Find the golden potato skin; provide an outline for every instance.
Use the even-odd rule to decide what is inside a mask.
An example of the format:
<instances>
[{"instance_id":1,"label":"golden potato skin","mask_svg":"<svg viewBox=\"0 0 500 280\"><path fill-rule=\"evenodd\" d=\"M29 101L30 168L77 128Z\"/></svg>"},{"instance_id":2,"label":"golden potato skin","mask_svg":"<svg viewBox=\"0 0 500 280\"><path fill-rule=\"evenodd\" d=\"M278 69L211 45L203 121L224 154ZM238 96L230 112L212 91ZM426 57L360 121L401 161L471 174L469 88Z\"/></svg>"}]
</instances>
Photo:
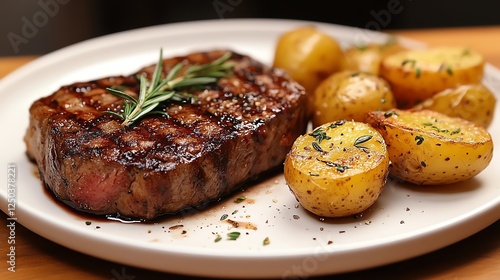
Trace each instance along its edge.
<instances>
[{"instance_id":1,"label":"golden potato skin","mask_svg":"<svg viewBox=\"0 0 500 280\"><path fill-rule=\"evenodd\" d=\"M343 119L352 120L362 122L367 112L374 110L388 110L396 107L396 102L388 83L381 78L371 74L353 71L342 71L334 74L329 77L320 84L315 91L312 105L313 115L313 126L316 127L325 123Z\"/></svg>"},{"instance_id":2,"label":"golden potato skin","mask_svg":"<svg viewBox=\"0 0 500 280\"><path fill-rule=\"evenodd\" d=\"M423 50L410 50L397 53L389 56L383 59L380 70L380 76L387 80L391 84L393 92L398 103L398 108L410 108L422 101L431 97L435 94L449 88L453 88L459 85L480 83L483 75L484 61L483 57L478 53L468 49L459 47L436 47Z\"/></svg>"},{"instance_id":3,"label":"golden potato skin","mask_svg":"<svg viewBox=\"0 0 500 280\"><path fill-rule=\"evenodd\" d=\"M488 127L493 119L495 110L496 100L495 96L488 88L481 84L473 84L469 85L464 85L442 91L414 107L415 110L420 110L425 109L440 112L452 117L459 117L484 127Z\"/></svg>"},{"instance_id":4,"label":"golden potato skin","mask_svg":"<svg viewBox=\"0 0 500 280\"><path fill-rule=\"evenodd\" d=\"M326 217L340 217L352 215L362 212L371 206L378 198L386 182L388 174L389 158L385 143L382 137L375 129L364 123L349 121L338 121L325 124L308 133L301 136L296 140L284 163L284 177L289 187L301 205L307 210L319 216Z\"/></svg>"},{"instance_id":5,"label":"golden potato skin","mask_svg":"<svg viewBox=\"0 0 500 280\"><path fill-rule=\"evenodd\" d=\"M389 55L402 51L407 49L396 42L390 41L384 44L371 44L355 46L350 47L344 51L344 58L341 62L341 70L345 70L358 71L368 73L375 75L379 75L379 70L382 60Z\"/></svg>"},{"instance_id":6,"label":"golden potato skin","mask_svg":"<svg viewBox=\"0 0 500 280\"><path fill-rule=\"evenodd\" d=\"M403 110L394 110L383 112L369 112L366 121L381 133L386 143L391 162L390 173L413 184L428 185L448 184L466 180L477 175L489 165L493 155L493 144L490 134L482 127L468 121L458 118L453 118L437 112L426 110L417 111Z\"/></svg>"},{"instance_id":7,"label":"golden potato skin","mask_svg":"<svg viewBox=\"0 0 500 280\"><path fill-rule=\"evenodd\" d=\"M273 66L279 68L286 70L292 78L303 86L308 93L312 93L318 84L324 79L334 72L339 70L342 51L337 41L332 37L320 31L312 26L305 26L288 31L279 38L275 51Z\"/></svg>"}]
</instances>

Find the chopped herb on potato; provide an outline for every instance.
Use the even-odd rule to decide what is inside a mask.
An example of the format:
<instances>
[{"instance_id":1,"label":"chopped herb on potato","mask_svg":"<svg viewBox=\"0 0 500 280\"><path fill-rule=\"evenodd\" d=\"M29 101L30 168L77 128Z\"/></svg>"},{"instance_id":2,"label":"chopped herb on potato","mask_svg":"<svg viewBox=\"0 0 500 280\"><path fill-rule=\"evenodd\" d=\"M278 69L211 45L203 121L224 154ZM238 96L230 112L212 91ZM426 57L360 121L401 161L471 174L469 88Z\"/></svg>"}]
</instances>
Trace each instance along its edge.
<instances>
[{"instance_id":1,"label":"chopped herb on potato","mask_svg":"<svg viewBox=\"0 0 500 280\"><path fill-rule=\"evenodd\" d=\"M386 117L387 112L376 111L370 112L365 120L381 133L387 145L390 159L392 164L391 173L397 177L416 184L431 185L448 184L469 179L477 175L489 165L493 155L493 143L490 135L484 128L473 123L459 118L453 118L437 112L425 110L418 111L402 110L394 110L397 114L392 114L390 118Z\"/></svg>"},{"instance_id":2,"label":"chopped herb on potato","mask_svg":"<svg viewBox=\"0 0 500 280\"><path fill-rule=\"evenodd\" d=\"M379 196L386 181L389 165L389 157L384 140L380 134L370 126L364 123L351 121L338 121L322 125L313 131L325 133L320 144L315 137L311 137L311 133L299 137L295 142L285 161L284 168L285 179L290 189L295 195L301 205L310 212L323 217L338 217L354 215L365 210L373 204ZM311 146L315 148L303 149Z\"/></svg>"},{"instance_id":3,"label":"chopped herb on potato","mask_svg":"<svg viewBox=\"0 0 500 280\"><path fill-rule=\"evenodd\" d=\"M410 50L404 51L388 56L382 61L380 69L380 76L386 80L391 84L393 93L397 101L399 108L409 108L429 98L441 91L464 84L479 83L483 75L484 59L479 53L460 47L435 47L422 50Z\"/></svg>"}]
</instances>

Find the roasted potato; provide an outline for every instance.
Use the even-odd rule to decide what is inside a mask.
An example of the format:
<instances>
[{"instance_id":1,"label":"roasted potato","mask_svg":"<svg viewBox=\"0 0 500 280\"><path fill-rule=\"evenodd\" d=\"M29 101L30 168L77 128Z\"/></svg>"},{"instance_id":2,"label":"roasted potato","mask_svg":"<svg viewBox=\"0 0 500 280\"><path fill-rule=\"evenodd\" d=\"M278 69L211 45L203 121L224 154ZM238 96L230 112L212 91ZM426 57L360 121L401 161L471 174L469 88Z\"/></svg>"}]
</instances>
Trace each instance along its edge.
<instances>
[{"instance_id":1,"label":"roasted potato","mask_svg":"<svg viewBox=\"0 0 500 280\"><path fill-rule=\"evenodd\" d=\"M348 71L334 73L320 84L315 91L312 102L313 120L313 126L315 127L325 123L343 119L358 121L362 122L366 113L373 110L388 110L396 107L396 102L388 84L380 77L367 73Z\"/></svg>"},{"instance_id":2,"label":"roasted potato","mask_svg":"<svg viewBox=\"0 0 500 280\"><path fill-rule=\"evenodd\" d=\"M284 165L284 177L289 187L301 205L307 210L317 215L325 217L338 217L347 216L359 213L370 207L379 196L387 179L389 163L389 158L385 143L382 137L375 129L364 123L349 121L338 121L322 125L310 132L299 137L286 157Z\"/></svg>"},{"instance_id":3,"label":"roasted potato","mask_svg":"<svg viewBox=\"0 0 500 280\"><path fill-rule=\"evenodd\" d=\"M375 111L368 113L366 121L381 133L387 145L391 164L390 172L397 177L412 183L426 185L448 184L466 180L476 176L489 165L493 154L493 143L490 134L482 127L463 119L450 117L438 112L426 110L417 111L403 110L392 110L387 112Z\"/></svg>"},{"instance_id":4,"label":"roasted potato","mask_svg":"<svg viewBox=\"0 0 500 280\"><path fill-rule=\"evenodd\" d=\"M460 85L478 83L481 81L483 74L484 60L482 56L478 53L468 49L460 47L436 47L423 50L410 50L397 53L389 56L383 59L380 70L380 76L387 80L392 86L392 90L400 108L410 108L419 103L446 89L456 87Z\"/></svg>"},{"instance_id":5,"label":"roasted potato","mask_svg":"<svg viewBox=\"0 0 500 280\"><path fill-rule=\"evenodd\" d=\"M391 40L384 44L370 44L353 46L344 51L344 58L341 62L341 70L346 70L359 71L378 75L381 62L387 56L407 49L402 46L393 40Z\"/></svg>"},{"instance_id":6,"label":"roasted potato","mask_svg":"<svg viewBox=\"0 0 500 280\"><path fill-rule=\"evenodd\" d=\"M496 100L495 96L488 88L481 84L473 84L471 85L464 85L442 91L414 107L414 109L419 110L426 109L440 112L452 117L459 117L475 123L484 127L488 127L492 120L494 115Z\"/></svg>"},{"instance_id":7,"label":"roasted potato","mask_svg":"<svg viewBox=\"0 0 500 280\"><path fill-rule=\"evenodd\" d=\"M308 92L312 93L318 84L324 79L334 72L338 71L340 66L340 61L342 57L342 51L337 41L332 37L324 33L312 26L305 26L287 32L279 38L275 51L273 66L279 68L286 70L292 78L302 85Z\"/></svg>"}]
</instances>

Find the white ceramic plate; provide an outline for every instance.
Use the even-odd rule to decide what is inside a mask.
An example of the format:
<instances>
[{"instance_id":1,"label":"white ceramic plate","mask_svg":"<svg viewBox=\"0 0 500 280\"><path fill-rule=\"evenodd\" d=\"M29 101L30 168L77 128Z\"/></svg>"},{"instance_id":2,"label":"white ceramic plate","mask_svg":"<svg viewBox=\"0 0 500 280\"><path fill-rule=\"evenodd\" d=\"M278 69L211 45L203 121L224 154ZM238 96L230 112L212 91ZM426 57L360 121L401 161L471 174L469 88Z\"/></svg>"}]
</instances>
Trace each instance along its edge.
<instances>
[{"instance_id":1,"label":"white ceramic plate","mask_svg":"<svg viewBox=\"0 0 500 280\"><path fill-rule=\"evenodd\" d=\"M242 278L249 277L281 277L296 276L305 277L351 271L382 265L421 255L458 241L479 231L500 218L500 156L497 149L489 167L474 179L460 184L430 188L416 187L389 181L378 202L359 219L349 218L337 220L324 220L308 214L297 203L285 184L282 175L278 174L248 188L242 193L250 199L237 204L231 198L203 210L167 218L153 224L126 224L77 215L48 196L34 172L35 168L26 158L23 136L28 124L28 108L33 101L54 91L64 84L111 75L127 74L156 61L159 49L163 47L165 56L176 55L219 47L232 49L252 56L266 63L271 63L276 40L281 33L296 26L313 23L281 20L221 20L173 24L130 31L83 42L42 57L11 74L0 82L1 104L0 123L1 181L4 187L0 188L1 208L7 214L7 165L14 162L17 166L16 195L17 203L14 215L20 223L37 234L69 248L97 257L129 265L168 272L202 276ZM386 35L353 28L324 24L316 24L319 28L335 37L345 46L367 40L384 40ZM500 97L500 72L488 64L486 71L485 83ZM500 110L490 127L496 146L500 148ZM231 228L230 224L220 219L223 214L228 214L230 219L253 225L258 229ZM226 233L236 231L243 233L237 240L226 240ZM404 40L409 47L421 48L421 44ZM218 242L214 241L218 234L223 238ZM265 238L271 242L267 245L262 245Z\"/></svg>"}]
</instances>

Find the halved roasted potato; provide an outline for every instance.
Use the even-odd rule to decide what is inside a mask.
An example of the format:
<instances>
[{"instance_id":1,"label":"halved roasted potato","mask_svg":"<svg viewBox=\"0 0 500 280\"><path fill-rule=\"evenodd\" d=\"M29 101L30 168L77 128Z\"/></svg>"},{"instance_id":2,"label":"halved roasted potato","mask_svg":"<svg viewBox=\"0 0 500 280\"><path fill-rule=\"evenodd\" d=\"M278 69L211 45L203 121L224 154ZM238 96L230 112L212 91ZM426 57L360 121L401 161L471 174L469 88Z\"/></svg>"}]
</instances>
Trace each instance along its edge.
<instances>
[{"instance_id":1,"label":"halved roasted potato","mask_svg":"<svg viewBox=\"0 0 500 280\"><path fill-rule=\"evenodd\" d=\"M317 215L325 217L336 217L347 216L359 213L370 207L378 198L387 179L389 163L389 157L384 140L380 134L370 126L364 123L349 121L337 121L322 125L310 132L299 137L286 157L284 165L284 177L289 187L301 205L307 210Z\"/></svg>"},{"instance_id":2,"label":"halved roasted potato","mask_svg":"<svg viewBox=\"0 0 500 280\"><path fill-rule=\"evenodd\" d=\"M386 81L376 75L355 71L342 71L332 75L322 82L315 90L312 106L314 127L330 122L342 119L352 120L362 122L367 112L374 110L388 110L396 107L396 102L389 85Z\"/></svg>"},{"instance_id":3,"label":"halved roasted potato","mask_svg":"<svg viewBox=\"0 0 500 280\"><path fill-rule=\"evenodd\" d=\"M442 91L412 108L418 110L426 109L440 112L452 117L459 117L475 123L484 127L488 127L492 120L494 115L496 100L495 96L488 88L481 84L473 84L469 85L464 85Z\"/></svg>"},{"instance_id":4,"label":"halved roasted potato","mask_svg":"<svg viewBox=\"0 0 500 280\"><path fill-rule=\"evenodd\" d=\"M481 81L483 74L484 61L483 56L476 52L466 48L460 47L436 47L423 50L410 50L396 53L385 58L382 62L380 70L380 76L387 80L391 84L393 92L400 108L409 108L443 90L461 85L477 83Z\"/></svg>"},{"instance_id":5,"label":"halved roasted potato","mask_svg":"<svg viewBox=\"0 0 500 280\"><path fill-rule=\"evenodd\" d=\"M434 111L424 110L418 111L392 110L383 112L379 111L370 112L367 116L366 121L381 133L387 145L390 158L392 165L390 171L395 176L412 183L425 185L448 184L470 179L478 174L488 166L493 156L493 141L486 129L471 122L458 118L453 118Z\"/></svg>"}]
</instances>

